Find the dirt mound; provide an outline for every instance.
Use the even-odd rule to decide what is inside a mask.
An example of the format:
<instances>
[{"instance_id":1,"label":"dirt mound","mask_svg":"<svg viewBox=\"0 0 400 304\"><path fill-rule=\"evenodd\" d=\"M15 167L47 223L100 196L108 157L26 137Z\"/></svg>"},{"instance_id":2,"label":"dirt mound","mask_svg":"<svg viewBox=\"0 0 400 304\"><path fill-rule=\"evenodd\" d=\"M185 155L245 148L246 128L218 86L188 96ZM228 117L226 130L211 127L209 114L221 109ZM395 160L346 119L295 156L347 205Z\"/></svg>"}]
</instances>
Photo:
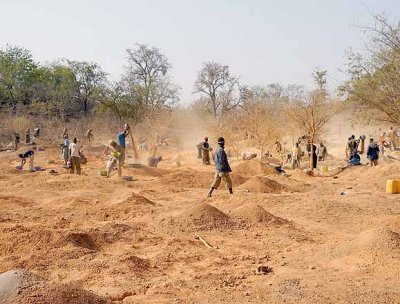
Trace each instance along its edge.
<instances>
[{"instance_id":1,"label":"dirt mound","mask_svg":"<svg viewBox=\"0 0 400 304\"><path fill-rule=\"evenodd\" d=\"M218 209L210 205L203 203L199 203L189 209L185 211L177 216L176 219L180 224L180 225L188 228L192 228L196 230L208 230L222 228L226 228L232 225L228 216L224 213Z\"/></svg>"},{"instance_id":2,"label":"dirt mound","mask_svg":"<svg viewBox=\"0 0 400 304\"><path fill-rule=\"evenodd\" d=\"M152 181L151 185L160 185L169 187L194 188L209 188L213 180L215 173L192 170L179 170L156 180ZM235 174L231 174L231 177L233 185L236 186L244 183L247 179L242 176Z\"/></svg>"},{"instance_id":3,"label":"dirt mound","mask_svg":"<svg viewBox=\"0 0 400 304\"><path fill-rule=\"evenodd\" d=\"M308 180L310 180L314 178L306 172L300 169L295 169L291 175L290 174L290 178L292 178L299 181Z\"/></svg>"},{"instance_id":4,"label":"dirt mound","mask_svg":"<svg viewBox=\"0 0 400 304\"><path fill-rule=\"evenodd\" d=\"M277 174L277 172L275 168L259 160L254 159L249 161L245 161L237 165L233 168L233 171L238 174L246 176L264 175L273 174Z\"/></svg>"},{"instance_id":5,"label":"dirt mound","mask_svg":"<svg viewBox=\"0 0 400 304\"><path fill-rule=\"evenodd\" d=\"M253 224L261 223L269 225L282 225L290 223L282 218L276 216L268 212L263 208L259 205L250 203L240 207L231 211L232 216L250 223Z\"/></svg>"},{"instance_id":6,"label":"dirt mound","mask_svg":"<svg viewBox=\"0 0 400 304\"><path fill-rule=\"evenodd\" d=\"M88 291L83 290L82 288L70 285L60 285L51 283L24 270L12 270L0 274L0 298L3 303L28 304L89 304L103 304L110 303L105 299L100 297Z\"/></svg>"},{"instance_id":7,"label":"dirt mound","mask_svg":"<svg viewBox=\"0 0 400 304\"><path fill-rule=\"evenodd\" d=\"M372 254L382 253L384 254L389 253L393 254L394 253L400 254L400 235L386 228L375 229L366 231L362 233L354 240L355 245L359 248L365 252L374 253Z\"/></svg>"},{"instance_id":8,"label":"dirt mound","mask_svg":"<svg viewBox=\"0 0 400 304\"><path fill-rule=\"evenodd\" d=\"M385 259L392 257L400 257L400 235L386 228L379 228L366 231L362 233L355 238L342 244L342 245L338 247L338 251L340 254L364 257L374 257L380 256Z\"/></svg>"},{"instance_id":9,"label":"dirt mound","mask_svg":"<svg viewBox=\"0 0 400 304\"><path fill-rule=\"evenodd\" d=\"M262 177L258 176L250 179L246 182L238 187L238 189L247 190L250 192L269 193L279 193L286 190L286 187L275 181L266 177Z\"/></svg>"}]
</instances>

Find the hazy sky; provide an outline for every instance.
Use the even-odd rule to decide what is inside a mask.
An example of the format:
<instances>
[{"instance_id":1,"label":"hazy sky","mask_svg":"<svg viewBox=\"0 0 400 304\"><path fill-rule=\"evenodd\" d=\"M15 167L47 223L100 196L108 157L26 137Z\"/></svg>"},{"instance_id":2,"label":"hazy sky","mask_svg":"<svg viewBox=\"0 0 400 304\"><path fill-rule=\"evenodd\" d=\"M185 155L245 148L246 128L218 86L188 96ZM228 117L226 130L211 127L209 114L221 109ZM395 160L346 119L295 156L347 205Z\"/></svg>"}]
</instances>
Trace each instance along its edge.
<instances>
[{"instance_id":1,"label":"hazy sky","mask_svg":"<svg viewBox=\"0 0 400 304\"><path fill-rule=\"evenodd\" d=\"M37 60L45 62L64 57L71 59L93 61L98 63L116 80L123 70L126 59L125 49L137 43L148 44L160 48L169 59L173 67L172 74L176 83L182 87L181 96L183 103L192 100L193 82L202 62L211 60L229 65L233 74L240 76L242 82L251 85L275 82L311 85L310 75L315 65L327 69L330 76L339 80L345 79L339 71L345 61L344 52L349 46L360 47L363 41L363 32L353 26L373 23L368 10L378 14L384 12L393 20L400 20L400 4L397 0L243 0L75 0L0 0L0 46L7 44L23 46L31 50ZM337 86L330 78L331 86Z\"/></svg>"}]
</instances>

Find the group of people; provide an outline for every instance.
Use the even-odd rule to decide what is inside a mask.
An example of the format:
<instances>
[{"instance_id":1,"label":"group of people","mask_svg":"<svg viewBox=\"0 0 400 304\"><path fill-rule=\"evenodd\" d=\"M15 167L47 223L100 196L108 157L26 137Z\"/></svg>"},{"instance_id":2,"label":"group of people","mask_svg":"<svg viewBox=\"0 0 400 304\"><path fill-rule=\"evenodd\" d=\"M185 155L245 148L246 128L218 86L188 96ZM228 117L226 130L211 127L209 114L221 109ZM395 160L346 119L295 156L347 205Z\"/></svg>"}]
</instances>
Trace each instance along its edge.
<instances>
[{"instance_id":1,"label":"group of people","mask_svg":"<svg viewBox=\"0 0 400 304\"><path fill-rule=\"evenodd\" d=\"M311 144L311 141L307 141L306 150L310 167L316 170L318 162L322 162L325 161L328 155L327 147L321 141L318 147L314 144ZM302 160L305 156L305 152L303 152L300 146L301 141L297 141L291 151L291 152L288 156L288 161L290 161L292 169L300 168Z\"/></svg>"}]
</instances>

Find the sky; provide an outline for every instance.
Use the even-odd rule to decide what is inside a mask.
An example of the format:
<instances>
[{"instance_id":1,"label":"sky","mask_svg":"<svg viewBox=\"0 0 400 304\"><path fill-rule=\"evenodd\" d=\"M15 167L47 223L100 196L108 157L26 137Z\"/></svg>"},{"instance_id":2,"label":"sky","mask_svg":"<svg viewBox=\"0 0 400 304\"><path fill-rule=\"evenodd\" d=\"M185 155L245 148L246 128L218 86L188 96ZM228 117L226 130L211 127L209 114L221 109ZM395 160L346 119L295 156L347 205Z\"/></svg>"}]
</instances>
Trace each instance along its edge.
<instances>
[{"instance_id":1,"label":"sky","mask_svg":"<svg viewBox=\"0 0 400 304\"><path fill-rule=\"evenodd\" d=\"M311 73L316 66L328 71L330 88L336 88L346 77L340 70L344 67L346 50L350 47L360 49L366 40L362 30L356 25L370 25L374 22L371 13L384 13L393 21L400 21L400 5L398 0L200 0L32 0L0 0L0 49L7 44L21 46L29 49L36 60L44 63L63 58L96 62L115 80L119 78L126 65L126 48L134 47L136 43L147 44L159 48L168 58L173 68L171 72L173 79L181 88L181 100L185 105L196 98L192 93L196 74L201 68L203 62L213 61L229 65L232 74L240 77L242 83L252 86L278 82L284 85L293 84L312 86Z\"/></svg>"}]
</instances>

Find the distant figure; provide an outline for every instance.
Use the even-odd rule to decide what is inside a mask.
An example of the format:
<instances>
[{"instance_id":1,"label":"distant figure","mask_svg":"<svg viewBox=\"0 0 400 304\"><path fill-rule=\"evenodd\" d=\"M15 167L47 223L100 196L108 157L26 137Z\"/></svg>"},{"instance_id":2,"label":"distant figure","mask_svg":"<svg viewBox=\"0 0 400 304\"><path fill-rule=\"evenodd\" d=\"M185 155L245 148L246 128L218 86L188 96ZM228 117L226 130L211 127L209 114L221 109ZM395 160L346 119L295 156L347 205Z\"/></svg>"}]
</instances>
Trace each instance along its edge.
<instances>
[{"instance_id":1,"label":"distant figure","mask_svg":"<svg viewBox=\"0 0 400 304\"><path fill-rule=\"evenodd\" d=\"M29 158L29 169L32 173L34 170L33 166L34 162L34 152L33 150L29 150L25 152L17 155L21 158L21 170L23 170L23 168L26 162L26 159Z\"/></svg>"},{"instance_id":2,"label":"distant figure","mask_svg":"<svg viewBox=\"0 0 400 304\"><path fill-rule=\"evenodd\" d=\"M208 141L208 137L205 137L204 140L203 144L201 148L202 152L202 160L204 165L210 165L210 151L212 150L209 145Z\"/></svg>"},{"instance_id":3,"label":"distant figure","mask_svg":"<svg viewBox=\"0 0 400 304\"><path fill-rule=\"evenodd\" d=\"M249 160L253 159L257 157L257 154L256 153L248 152L243 152L241 155L242 160Z\"/></svg>"},{"instance_id":4,"label":"distant figure","mask_svg":"<svg viewBox=\"0 0 400 304\"><path fill-rule=\"evenodd\" d=\"M65 138L65 136L68 136L68 128L66 127L64 127L63 132L61 135L62 138Z\"/></svg>"},{"instance_id":5,"label":"distant figure","mask_svg":"<svg viewBox=\"0 0 400 304\"><path fill-rule=\"evenodd\" d=\"M395 151L397 148L397 143L398 137L399 137L397 133L392 126L390 129L388 133L389 142L389 146L391 151Z\"/></svg>"},{"instance_id":6,"label":"distant figure","mask_svg":"<svg viewBox=\"0 0 400 304\"><path fill-rule=\"evenodd\" d=\"M298 142L297 141L295 145L292 149L291 156L291 161L293 171L296 168L300 168L302 153L301 149Z\"/></svg>"},{"instance_id":7,"label":"distant figure","mask_svg":"<svg viewBox=\"0 0 400 304\"><path fill-rule=\"evenodd\" d=\"M114 141L110 140L106 149L104 152L105 155L109 155L110 157L106 165L107 175L106 177L110 177L112 171L117 164L118 172L118 176L122 178L122 154L124 150L123 148Z\"/></svg>"},{"instance_id":8,"label":"distant figure","mask_svg":"<svg viewBox=\"0 0 400 304\"><path fill-rule=\"evenodd\" d=\"M79 176L81 173L81 161L80 152L79 154L80 147L78 143L77 142L77 138L73 138L73 142L69 144L69 152L71 164L70 173L73 175L76 170L76 172Z\"/></svg>"},{"instance_id":9,"label":"distant figure","mask_svg":"<svg viewBox=\"0 0 400 304\"><path fill-rule=\"evenodd\" d=\"M62 153L62 157L64 162L64 166L67 167L68 167L69 160L70 156L69 151L70 141L69 143L68 135L64 135L64 142L63 142L61 151Z\"/></svg>"},{"instance_id":10,"label":"distant figure","mask_svg":"<svg viewBox=\"0 0 400 304\"><path fill-rule=\"evenodd\" d=\"M380 154L381 154L383 158L385 151L385 150L387 143L386 144L385 137L386 133L384 132L379 136L378 141L378 145L380 150Z\"/></svg>"},{"instance_id":11,"label":"distant figure","mask_svg":"<svg viewBox=\"0 0 400 304\"><path fill-rule=\"evenodd\" d=\"M225 141L223 137L219 137L218 142L219 148L216 150L214 158L215 162L216 170L215 176L209 192L207 197L211 197L214 190L218 188L221 182L221 179L224 179L226 186L229 190L229 194L233 194L232 182L229 173L232 171L228 162L228 159L224 149Z\"/></svg>"},{"instance_id":12,"label":"distant figure","mask_svg":"<svg viewBox=\"0 0 400 304\"><path fill-rule=\"evenodd\" d=\"M147 159L147 163L149 167L155 167L155 168L157 167L159 162L161 162L162 158L161 156L157 157L148 157Z\"/></svg>"},{"instance_id":13,"label":"distant figure","mask_svg":"<svg viewBox=\"0 0 400 304\"><path fill-rule=\"evenodd\" d=\"M33 129L33 136L36 138L38 138L40 134L40 129L41 128L37 127Z\"/></svg>"},{"instance_id":14,"label":"distant figure","mask_svg":"<svg viewBox=\"0 0 400 304\"><path fill-rule=\"evenodd\" d=\"M89 146L90 146L93 139L93 130L91 127L88 131L87 129L86 135L86 139Z\"/></svg>"},{"instance_id":15,"label":"distant figure","mask_svg":"<svg viewBox=\"0 0 400 304\"><path fill-rule=\"evenodd\" d=\"M275 152L276 152L280 155L281 155L283 148L282 150L282 146L280 142L278 141L276 141L274 146Z\"/></svg>"},{"instance_id":16,"label":"distant figure","mask_svg":"<svg viewBox=\"0 0 400 304\"><path fill-rule=\"evenodd\" d=\"M138 148L141 150L143 150L148 151L149 149L148 144L145 142L144 142L140 144Z\"/></svg>"},{"instance_id":17,"label":"distant figure","mask_svg":"<svg viewBox=\"0 0 400 304\"><path fill-rule=\"evenodd\" d=\"M379 146L375 143L373 139L371 138L368 146L367 153L367 157L370 161L370 165L372 166L376 166L378 165L379 153Z\"/></svg>"},{"instance_id":18,"label":"distant figure","mask_svg":"<svg viewBox=\"0 0 400 304\"><path fill-rule=\"evenodd\" d=\"M361 165L361 158L358 153L356 153L352 155L349 160L349 164L353 166L356 166Z\"/></svg>"},{"instance_id":19,"label":"distant figure","mask_svg":"<svg viewBox=\"0 0 400 304\"><path fill-rule=\"evenodd\" d=\"M312 145L313 149L313 156L312 154L313 162L313 168L311 169L316 169L317 167L318 159L317 152L317 148L315 144ZM311 163L310 166L311 168Z\"/></svg>"},{"instance_id":20,"label":"distant figure","mask_svg":"<svg viewBox=\"0 0 400 304\"><path fill-rule=\"evenodd\" d=\"M18 145L20 142L20 134L18 132L14 132L14 149L16 150L18 149Z\"/></svg>"},{"instance_id":21,"label":"distant figure","mask_svg":"<svg viewBox=\"0 0 400 304\"><path fill-rule=\"evenodd\" d=\"M327 156L327 149L325 145L324 146L323 142L320 142L320 144L317 150L318 161L325 161L325 160Z\"/></svg>"},{"instance_id":22,"label":"distant figure","mask_svg":"<svg viewBox=\"0 0 400 304\"><path fill-rule=\"evenodd\" d=\"M25 142L26 144L30 144L31 140L30 135L31 137L30 133L30 129L28 129L30 128L26 129L25 134Z\"/></svg>"},{"instance_id":23,"label":"distant figure","mask_svg":"<svg viewBox=\"0 0 400 304\"><path fill-rule=\"evenodd\" d=\"M346 156L350 159L353 155L358 154L358 143L356 139L355 141L355 136L353 135L348 139Z\"/></svg>"},{"instance_id":24,"label":"distant figure","mask_svg":"<svg viewBox=\"0 0 400 304\"><path fill-rule=\"evenodd\" d=\"M197 159L201 159L202 157L202 148L204 143L203 141L201 142L196 145L198 153L197 155Z\"/></svg>"},{"instance_id":25,"label":"distant figure","mask_svg":"<svg viewBox=\"0 0 400 304\"><path fill-rule=\"evenodd\" d=\"M120 164L123 165L125 160L126 146L126 138L129 134L130 132L130 128L129 124L125 123L124 128L119 131L117 138L117 143L119 147L121 155L120 159L118 160L122 163Z\"/></svg>"}]
</instances>

